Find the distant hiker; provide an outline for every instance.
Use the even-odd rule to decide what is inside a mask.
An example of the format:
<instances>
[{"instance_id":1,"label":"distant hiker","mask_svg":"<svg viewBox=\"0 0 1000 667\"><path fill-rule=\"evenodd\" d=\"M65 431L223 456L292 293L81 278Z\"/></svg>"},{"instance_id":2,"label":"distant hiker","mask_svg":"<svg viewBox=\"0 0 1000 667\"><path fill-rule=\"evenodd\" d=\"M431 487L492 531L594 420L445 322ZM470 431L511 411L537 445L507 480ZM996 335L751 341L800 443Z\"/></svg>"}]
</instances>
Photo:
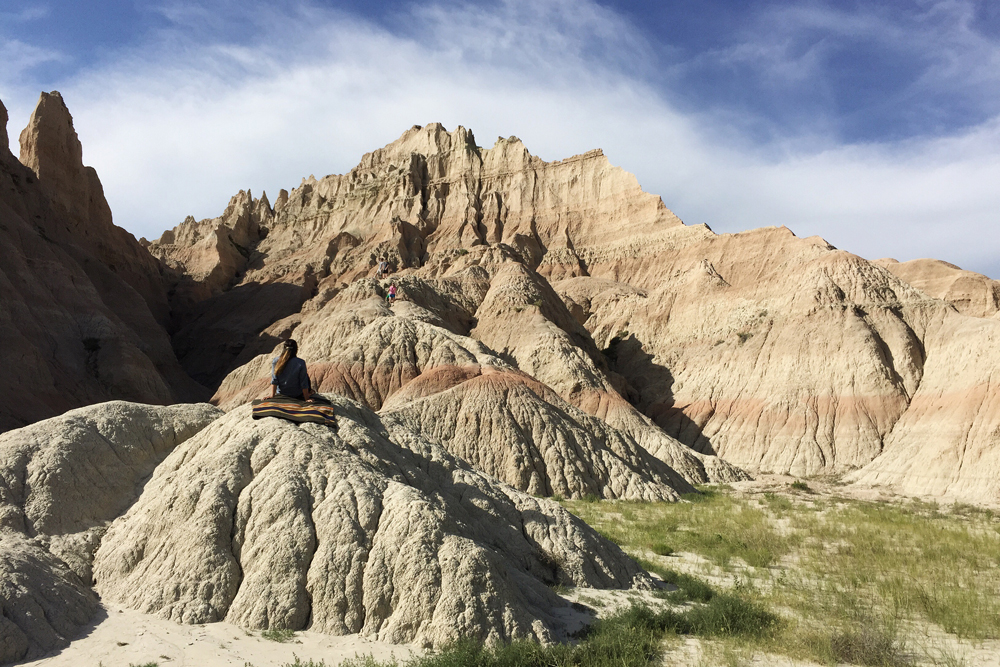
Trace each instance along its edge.
<instances>
[{"instance_id":1,"label":"distant hiker","mask_svg":"<svg viewBox=\"0 0 1000 667\"><path fill-rule=\"evenodd\" d=\"M396 282L392 282L388 290L387 299L387 303L389 304L390 308L395 301L397 293L397 287L395 283Z\"/></svg>"},{"instance_id":2,"label":"distant hiker","mask_svg":"<svg viewBox=\"0 0 1000 667\"><path fill-rule=\"evenodd\" d=\"M378 266L376 277L377 279L381 279L387 274L388 270L388 263L384 255Z\"/></svg>"},{"instance_id":3,"label":"distant hiker","mask_svg":"<svg viewBox=\"0 0 1000 667\"><path fill-rule=\"evenodd\" d=\"M309 400L313 393L305 362L297 356L297 342L291 339L284 341L281 354L272 361L272 397L276 395L292 398Z\"/></svg>"}]
</instances>

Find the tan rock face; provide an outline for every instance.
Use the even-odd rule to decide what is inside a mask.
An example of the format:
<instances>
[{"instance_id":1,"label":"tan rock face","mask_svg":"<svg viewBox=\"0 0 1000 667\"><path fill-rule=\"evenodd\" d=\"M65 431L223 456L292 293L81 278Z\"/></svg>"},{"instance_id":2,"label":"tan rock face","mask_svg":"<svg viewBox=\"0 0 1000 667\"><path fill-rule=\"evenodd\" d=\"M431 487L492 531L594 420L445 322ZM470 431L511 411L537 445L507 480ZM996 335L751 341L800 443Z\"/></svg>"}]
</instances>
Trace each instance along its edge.
<instances>
[{"instance_id":1,"label":"tan rock face","mask_svg":"<svg viewBox=\"0 0 1000 667\"><path fill-rule=\"evenodd\" d=\"M997 389L995 360L1000 352L1000 323L993 319L973 318L945 311L928 320L924 342L928 350L921 383L909 406L886 439L883 453L871 463L848 478L859 483L884 485L905 494L930 496L1000 506L1000 484L997 473L1000 468L1000 396Z\"/></svg>"},{"instance_id":2,"label":"tan rock face","mask_svg":"<svg viewBox=\"0 0 1000 667\"><path fill-rule=\"evenodd\" d=\"M125 231L113 226L96 174L79 161L79 145L68 113L58 95L44 95L23 136L23 157L37 172L19 163L5 148L0 153L0 336L4 341L4 355L12 364L0 380L0 431L15 428L87 404L117 397L156 404L205 397L205 392L182 371L171 348L170 341L154 313L166 310L165 283L161 282L158 263Z\"/></svg>"},{"instance_id":3,"label":"tan rock face","mask_svg":"<svg viewBox=\"0 0 1000 667\"><path fill-rule=\"evenodd\" d=\"M552 610L563 604L547 586L557 583L615 588L648 585L648 577L618 549L553 502L535 499L476 471L438 447L346 399L337 399L338 429L271 419L251 421L247 406L233 411L178 448L157 470L136 506L111 526L96 556L94 574L101 597L183 622L196 623L226 619L250 628L308 628L333 634L358 632L384 640L436 646L462 635L498 640L527 636L549 641L564 632Z\"/></svg>"},{"instance_id":4,"label":"tan rock face","mask_svg":"<svg viewBox=\"0 0 1000 667\"><path fill-rule=\"evenodd\" d=\"M67 645L99 609L97 598L90 588L92 557L108 524L135 502L154 467L175 447L223 413L208 404L158 407L116 401L83 408L0 435L0 662L36 658L53 649Z\"/></svg>"},{"instance_id":5,"label":"tan rock face","mask_svg":"<svg viewBox=\"0 0 1000 667\"><path fill-rule=\"evenodd\" d=\"M71 235L72 241L98 260L141 295L156 320L162 325L167 322L168 308L161 267L139 244L131 234L113 224L111 211L104 196L103 189L95 169L83 165L82 147L73 125L72 118L59 92L43 93L28 123L20 135L20 162L34 172L43 191L52 204L58 221L52 236L60 236L63 230Z\"/></svg>"},{"instance_id":6,"label":"tan rock face","mask_svg":"<svg viewBox=\"0 0 1000 667\"><path fill-rule=\"evenodd\" d=\"M961 313L975 317L994 317L1000 310L1000 283L981 274L963 270L958 267L943 261L931 259L920 259L902 262L890 259L875 260L875 263L885 268L902 280L931 296L951 303Z\"/></svg>"},{"instance_id":7,"label":"tan rock face","mask_svg":"<svg viewBox=\"0 0 1000 667\"><path fill-rule=\"evenodd\" d=\"M315 297L298 313L278 320L258 340L263 347L282 335L307 336L310 313L358 276L370 274L381 255L388 255L410 310L398 312L476 339L502 360L554 389L561 398L595 416L694 480L738 474L716 468L717 458L696 459L676 441L749 469L807 474L859 469L924 428L961 431L968 424L953 411L920 409L925 395L937 407L932 391L965 395L981 383L973 371L928 384L927 375L933 364L955 365L961 356L947 338L948 300L965 312L988 317L993 310L993 284L939 263L873 263L833 248L819 238L799 239L786 229L763 229L720 237L705 227L685 227L630 177L594 152L556 163L540 162L516 140L502 140L486 151L462 128L450 133L433 125L408 131L399 141L369 155L348 175L306 180L281 201L244 279L267 280L305 274L316 276ZM477 288L460 292L462 297L431 305L436 282L478 269ZM242 388L265 374L262 367L228 378ZM417 375L405 364L390 394ZM983 321L980 346L990 346L992 325ZM383 383L353 375L357 388ZM242 390L226 384L220 391L221 400ZM442 386L460 381L441 370ZM972 421L991 419L987 408ZM385 396L369 404L378 409Z\"/></svg>"},{"instance_id":8,"label":"tan rock face","mask_svg":"<svg viewBox=\"0 0 1000 667\"><path fill-rule=\"evenodd\" d=\"M676 449L688 452L673 459L674 469L648 454L636 441L636 436L622 433L566 402L557 392L516 368L477 340L448 331L440 317L412 302L399 302L391 310L380 298L359 299L377 285L372 281L360 281L329 299L319 310L307 312L294 326L300 354L306 360L315 388L324 393L349 396L380 412L384 420L441 446L477 468L525 492L548 496L581 497L591 494L610 498L677 499L679 493L694 491L689 484L709 480L702 457L674 442ZM230 410L268 392L273 353L263 354L228 375L215 398ZM645 431L658 432L665 449L672 439L650 423L635 425L634 431L645 437ZM742 473L723 463L724 479L738 479ZM415 295L421 283L411 281Z\"/></svg>"}]
</instances>

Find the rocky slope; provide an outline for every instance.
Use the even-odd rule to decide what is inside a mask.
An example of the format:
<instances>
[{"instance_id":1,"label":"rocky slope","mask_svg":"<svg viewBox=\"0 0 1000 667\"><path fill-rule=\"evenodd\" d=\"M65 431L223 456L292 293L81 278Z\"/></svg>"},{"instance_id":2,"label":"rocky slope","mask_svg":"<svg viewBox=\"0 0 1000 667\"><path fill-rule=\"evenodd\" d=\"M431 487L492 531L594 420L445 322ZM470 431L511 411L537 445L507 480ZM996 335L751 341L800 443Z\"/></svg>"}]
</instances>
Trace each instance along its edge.
<instances>
[{"instance_id":1,"label":"rocky slope","mask_svg":"<svg viewBox=\"0 0 1000 667\"><path fill-rule=\"evenodd\" d=\"M632 176L610 165L599 150L552 164L536 159L513 137L483 149L463 127L451 133L435 124L407 131L398 141L368 155L349 174L307 179L291 193L280 193L272 210L242 192L233 202L257 213L257 235L232 271L220 256L213 266L229 275L233 291L271 285L310 290L278 305L260 302L271 317L290 311L261 332L243 332L246 343L227 356L218 354L217 378L232 370L217 397L224 402L253 380L263 387L263 362L234 371L271 350L282 336L306 337L311 313L358 278L372 275L379 257L388 256L403 297L421 308L426 321L480 341L498 357L552 388L562 399L620 429L671 465L677 460L676 441L748 469L805 475L859 469L900 446L920 447L923 432L968 434L972 446L991 451L995 414L987 399L968 412L954 410L957 397L992 391L980 368L964 362L955 335L976 347L990 347L996 323L984 318L992 313L992 281L951 269L867 261L815 238L801 239L782 227L718 236L704 226L684 226L656 197L642 192ZM175 240L200 223L188 223L150 247L168 259L186 252ZM948 435L946 447L954 453L965 449L965 442ZM968 369L959 374L943 372L957 364ZM980 319L969 322L955 308ZM225 326L240 329L235 317Z\"/></svg>"},{"instance_id":2,"label":"rocky slope","mask_svg":"<svg viewBox=\"0 0 1000 667\"><path fill-rule=\"evenodd\" d=\"M931 259L918 259L905 262L899 262L893 259L882 259L874 261L905 282L933 297L944 300L954 305L959 312L975 317L994 317L1000 309L1000 283L981 274L965 270L943 261Z\"/></svg>"},{"instance_id":3,"label":"rocky slope","mask_svg":"<svg viewBox=\"0 0 1000 667\"><path fill-rule=\"evenodd\" d=\"M151 472L177 444L187 439L222 413L208 404L165 407L144 406L119 401L83 408L0 435L0 636L0 662L37 657L52 649L67 644L98 611L98 600L90 587L92 557L108 524L135 502Z\"/></svg>"},{"instance_id":4,"label":"rocky slope","mask_svg":"<svg viewBox=\"0 0 1000 667\"><path fill-rule=\"evenodd\" d=\"M566 604L548 588L556 583L617 588L650 585L648 577L617 548L553 502L533 498L472 469L466 463L348 399L335 400L339 429L311 424L299 425L276 419L250 420L248 407L237 408L176 449L157 470L138 502L110 527L95 557L94 576L101 597L190 624L224 619L251 628L308 628L332 634L360 633L388 641L436 646L462 635L496 640L527 636L549 641L565 633L553 611Z\"/></svg>"},{"instance_id":5,"label":"rocky slope","mask_svg":"<svg viewBox=\"0 0 1000 667\"><path fill-rule=\"evenodd\" d=\"M179 365L163 326L169 316L163 268L125 230L115 227L96 172L82 163L82 151L70 115L58 93L44 94L21 136L20 162L8 151L5 130L0 138L0 307L0 333L5 359L12 362L0 382L0 432L52 416L81 405L114 398L160 403L207 398L204 388L194 383ZM0 103L0 125L6 129L7 112Z\"/></svg>"}]
</instances>

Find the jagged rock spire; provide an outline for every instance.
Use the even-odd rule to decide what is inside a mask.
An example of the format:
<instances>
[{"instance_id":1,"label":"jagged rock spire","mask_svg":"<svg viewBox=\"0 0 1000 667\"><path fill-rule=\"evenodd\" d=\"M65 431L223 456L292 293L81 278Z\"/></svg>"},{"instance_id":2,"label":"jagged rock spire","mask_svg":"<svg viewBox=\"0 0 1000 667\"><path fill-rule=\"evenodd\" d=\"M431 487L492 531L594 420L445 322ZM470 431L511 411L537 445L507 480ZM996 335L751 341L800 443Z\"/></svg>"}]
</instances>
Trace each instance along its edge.
<instances>
[{"instance_id":1,"label":"jagged rock spire","mask_svg":"<svg viewBox=\"0 0 1000 667\"><path fill-rule=\"evenodd\" d=\"M20 162L33 171L51 196L67 210L75 212L85 210L91 195L91 181L83 164L82 146L73 125L73 119L59 92L54 91L50 93L42 93L25 129L20 133Z\"/></svg>"}]
</instances>

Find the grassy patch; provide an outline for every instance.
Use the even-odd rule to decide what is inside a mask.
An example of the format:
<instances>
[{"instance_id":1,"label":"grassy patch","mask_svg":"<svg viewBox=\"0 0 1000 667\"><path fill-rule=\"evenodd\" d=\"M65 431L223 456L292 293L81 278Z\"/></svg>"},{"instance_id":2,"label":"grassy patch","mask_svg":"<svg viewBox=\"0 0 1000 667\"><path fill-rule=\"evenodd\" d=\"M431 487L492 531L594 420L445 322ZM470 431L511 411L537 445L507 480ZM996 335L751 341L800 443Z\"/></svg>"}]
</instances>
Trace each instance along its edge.
<instances>
[{"instance_id":1,"label":"grassy patch","mask_svg":"<svg viewBox=\"0 0 1000 667\"><path fill-rule=\"evenodd\" d=\"M905 647L925 644L926 629L934 628L952 635L960 647L1000 638L1000 515L968 505L942 506L932 502L875 503L820 496L803 484L795 494L767 493L745 496L731 490L706 490L679 503L596 502L566 501L564 505L639 560L642 565L679 589L658 595L672 603L690 605L673 631L728 638L722 643L737 650L758 650L831 664L839 662L896 667L913 662ZM691 574L705 572L725 585L708 584ZM782 620L760 614L782 609ZM962 664L958 657L947 664Z\"/></svg>"},{"instance_id":2,"label":"grassy patch","mask_svg":"<svg viewBox=\"0 0 1000 667\"><path fill-rule=\"evenodd\" d=\"M673 552L692 552L703 556L719 566L728 567L735 558L755 567L768 567L792 549L798 538L784 537L775 529L766 512L739 502L722 492L707 490L700 493L684 495L685 503L652 503L638 502L594 503L567 502L565 506L619 545L646 549L655 552L656 545L669 545Z\"/></svg>"},{"instance_id":3,"label":"grassy patch","mask_svg":"<svg viewBox=\"0 0 1000 667\"><path fill-rule=\"evenodd\" d=\"M344 663L344 665L354 665L354 667L381 667L382 664L386 667L391 667L389 663L379 663L374 661L371 656L365 656L363 657L354 659ZM327 667L324 660L315 661L311 659L307 661L301 661L301 659L293 654L295 660L290 663L284 663L281 667ZM390 664L395 665L395 662Z\"/></svg>"},{"instance_id":4,"label":"grassy patch","mask_svg":"<svg viewBox=\"0 0 1000 667\"><path fill-rule=\"evenodd\" d=\"M676 633L715 636L759 635L776 625L777 618L757 605L732 595L718 594L707 605L698 605L682 611L667 609L657 611L645 606L637 605L597 622L584 632L577 644L557 644L544 646L532 641L520 641L492 646L470 639L460 640L429 656L417 657L406 663L406 667L645 667L656 664L661 655L664 638ZM397 662L378 663L368 656L343 663L343 667L393 667Z\"/></svg>"},{"instance_id":5,"label":"grassy patch","mask_svg":"<svg viewBox=\"0 0 1000 667\"><path fill-rule=\"evenodd\" d=\"M295 631L288 629L269 629L261 632L261 637L268 640L276 642L283 643L290 641L295 636Z\"/></svg>"}]
</instances>

